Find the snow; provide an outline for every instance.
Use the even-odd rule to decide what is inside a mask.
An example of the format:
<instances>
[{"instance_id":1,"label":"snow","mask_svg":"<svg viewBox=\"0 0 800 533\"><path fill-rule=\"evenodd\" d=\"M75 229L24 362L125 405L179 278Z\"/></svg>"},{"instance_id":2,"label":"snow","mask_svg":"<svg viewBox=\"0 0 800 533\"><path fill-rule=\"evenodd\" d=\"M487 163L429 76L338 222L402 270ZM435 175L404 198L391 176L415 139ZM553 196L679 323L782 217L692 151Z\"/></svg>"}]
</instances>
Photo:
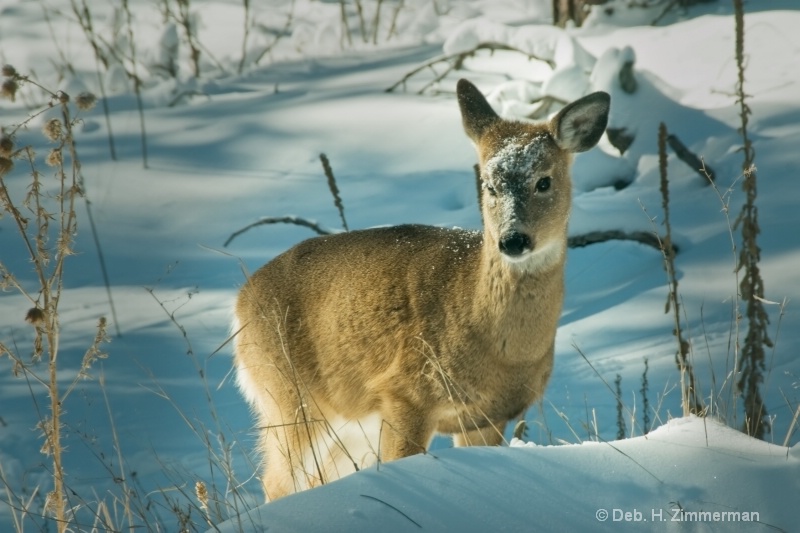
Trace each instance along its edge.
<instances>
[{"instance_id":1,"label":"snow","mask_svg":"<svg viewBox=\"0 0 800 533\"><path fill-rule=\"evenodd\" d=\"M485 163L488 178L492 185L499 187L504 185L510 188L510 184L503 184L503 176L519 176L534 168L536 164L545 154L546 149L545 144L546 138L542 136L536 136L523 141L528 144L522 144L523 140L514 138L506 140L504 145ZM524 183L526 188L531 183Z\"/></svg>"},{"instance_id":2,"label":"snow","mask_svg":"<svg viewBox=\"0 0 800 533\"><path fill-rule=\"evenodd\" d=\"M231 521L219 529L223 532L239 531L242 524L248 531L374 531L377 524L385 532L432 531L714 531L790 530L796 523L796 496L800 486L796 473L800 467L799 447L789 449L750 439L712 419L678 418L647 435L619 441L555 446L521 446L515 440L510 447L494 449L480 448L439 450L363 471L328 485L282 499L252 511L238 523ZM753 495L766 490L775 497L754 501ZM742 519L760 522L755 527Z\"/></svg>"},{"instance_id":3,"label":"snow","mask_svg":"<svg viewBox=\"0 0 800 533\"><path fill-rule=\"evenodd\" d=\"M354 7L349 13L353 45L344 42L338 2L296 1L288 33L256 64L248 63L239 75L244 19L242 4L218 0L192 1L202 51L200 78L193 77L183 29L160 15L156 2L131 0L147 127L148 167L143 169L137 103L122 63L102 69L118 160L109 157L108 127L100 105L83 115L76 142L112 285L117 318L113 321L83 203L80 207L76 255L68 259L61 309L61 384L71 384L101 315L111 321L108 355L65 401L65 458L71 502L81 520L74 530L89 530L99 501L117 509L117 530L131 526L120 510L126 493L135 493L149 520L133 519L140 529L178 530L172 503L191 510L191 531L211 527L197 508L193 484L202 480L223 501L208 519L221 530L552 530L721 531L719 522L669 522L672 511L758 513L759 524L724 524L724 531L793 531L799 519L800 447L792 419L800 401L800 284L796 169L799 163L800 13L777 0L746 4L746 87L758 169L761 269L765 282L767 305L772 340L763 390L773 429L764 443L741 434L741 400L735 396L733 311L736 281L729 229L742 204L739 120L733 92L736 77L731 6L725 0L673 11L656 26L648 26L661 9L628 10L623 0L595 9L584 28L557 29L547 25L551 1L406 1L389 38L392 2L384 2L376 44L361 41ZM717 192L671 153L668 157L673 231L682 308L699 387L712 412L709 418L682 417L672 317L663 313L667 290L660 251L634 242L613 241L568 251L567 294L556 342L555 368L544 399L527 412L526 446L456 449L437 437L429 453L368 469L324 486L262 506L252 418L231 377L229 331L235 294L249 272L311 234L305 227L257 226L222 248L230 234L262 217L295 214L335 229L341 225L317 157L326 152L336 175L351 229L411 222L472 229L480 228L473 171L474 151L462 128L453 89L459 76L471 79L505 118L524 119L541 108L534 100L545 95L566 100L599 89L612 94L610 127L628 129L636 138L623 155L604 138L596 149L575 156L571 236L602 230L663 231L655 138L660 121L712 167L718 175ZM97 65L81 30L69 16L69 1L0 5L0 59L55 89L98 92ZM36 425L46 412L46 396L35 382L12 376L10 360L2 357L0 372L0 530L14 530L12 502L31 501L24 530L54 530L56 525L38 515L52 483ZM433 56L465 50L488 38L536 55L554 66L513 51L481 51L421 96L415 93L434 75L426 70L389 94L384 90ZM0 293L0 341L28 357L34 332L23 320L30 303L15 292ZM247 57L254 61L283 29L291 2L273 0L252 8ZM0 218L0 260L30 289L36 281L10 217ZM92 4L93 23L106 42L127 43L123 17L113 4ZM16 103L0 100L0 126L18 123L46 101L37 90L23 87ZM39 133L51 110L18 134L17 145L32 143L43 157L51 147ZM616 440L616 399L608 387L620 375L627 439ZM631 59L638 90L625 94L614 73ZM641 379L647 358L651 430L644 436ZM24 195L30 179L19 164L8 185L17 199ZM377 3L364 1L368 26ZM164 74L170 60L177 66L177 77ZM607 521L597 521L598 509L610 512Z\"/></svg>"}]
</instances>

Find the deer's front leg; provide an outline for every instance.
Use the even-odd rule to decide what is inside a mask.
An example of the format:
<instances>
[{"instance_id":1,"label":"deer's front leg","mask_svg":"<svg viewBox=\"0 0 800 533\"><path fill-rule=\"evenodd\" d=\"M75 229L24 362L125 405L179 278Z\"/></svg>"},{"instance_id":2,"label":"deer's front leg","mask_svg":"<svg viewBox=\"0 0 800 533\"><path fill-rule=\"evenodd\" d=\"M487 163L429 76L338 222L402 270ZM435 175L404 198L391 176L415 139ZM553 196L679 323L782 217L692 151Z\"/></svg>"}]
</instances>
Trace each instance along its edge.
<instances>
[{"instance_id":1,"label":"deer's front leg","mask_svg":"<svg viewBox=\"0 0 800 533\"><path fill-rule=\"evenodd\" d=\"M393 398L385 401L381 410L382 419L379 456L381 460L385 462L425 452L433 435L435 426L424 409L414 406L410 401L400 398Z\"/></svg>"}]
</instances>

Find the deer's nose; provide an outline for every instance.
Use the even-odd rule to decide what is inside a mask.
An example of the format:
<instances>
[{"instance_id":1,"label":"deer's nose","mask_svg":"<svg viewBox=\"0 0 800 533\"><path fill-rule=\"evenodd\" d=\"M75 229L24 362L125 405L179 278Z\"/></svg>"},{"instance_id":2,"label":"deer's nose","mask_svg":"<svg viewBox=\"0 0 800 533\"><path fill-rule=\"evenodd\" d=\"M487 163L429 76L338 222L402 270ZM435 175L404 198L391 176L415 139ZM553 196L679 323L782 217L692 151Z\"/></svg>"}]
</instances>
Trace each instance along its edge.
<instances>
[{"instance_id":1,"label":"deer's nose","mask_svg":"<svg viewBox=\"0 0 800 533\"><path fill-rule=\"evenodd\" d=\"M530 237L517 231L509 231L500 236L499 247L500 251L507 256L512 257L517 257L528 251L533 250L533 244Z\"/></svg>"}]
</instances>

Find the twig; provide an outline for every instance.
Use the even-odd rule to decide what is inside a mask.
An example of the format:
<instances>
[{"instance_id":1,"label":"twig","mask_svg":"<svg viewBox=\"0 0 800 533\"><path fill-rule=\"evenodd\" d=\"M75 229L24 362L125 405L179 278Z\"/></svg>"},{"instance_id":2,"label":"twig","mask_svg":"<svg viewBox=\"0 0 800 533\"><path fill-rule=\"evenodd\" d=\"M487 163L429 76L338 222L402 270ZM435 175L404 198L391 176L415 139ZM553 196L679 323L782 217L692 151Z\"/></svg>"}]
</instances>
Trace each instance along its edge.
<instances>
[{"instance_id":1,"label":"twig","mask_svg":"<svg viewBox=\"0 0 800 533\"><path fill-rule=\"evenodd\" d=\"M348 22L345 4L345 0L339 0L340 8L340 23L343 30L342 33L342 41L340 44L343 49L344 47L344 38L346 35L348 46L352 46L352 37Z\"/></svg>"},{"instance_id":2,"label":"twig","mask_svg":"<svg viewBox=\"0 0 800 533\"><path fill-rule=\"evenodd\" d=\"M442 79L452 71L461 69L465 60L481 50L500 51L511 51L520 53L528 57L528 59L535 59L547 63L551 68L555 68L555 61L548 59L544 59L533 54L506 44L497 42L483 42L469 50L460 52L453 54L437 56L409 72L401 79L386 90L385 92L391 92L401 85L405 86L406 82L413 76L427 68L431 68L438 63L448 63L452 62L444 72L436 75L434 79L425 85L417 94L421 94L429 87Z\"/></svg>"},{"instance_id":3,"label":"twig","mask_svg":"<svg viewBox=\"0 0 800 533\"><path fill-rule=\"evenodd\" d=\"M111 159L115 161L117 160L114 138L110 116L110 112L107 95L105 89L105 84L99 69L100 64L99 59L95 56L95 69L99 87L101 98L100 98L105 120L109 145L110 155Z\"/></svg>"},{"instance_id":4,"label":"twig","mask_svg":"<svg viewBox=\"0 0 800 533\"><path fill-rule=\"evenodd\" d=\"M263 48L261 52L255 57L253 64L257 66L266 54L267 54L273 49L283 36L287 34L293 21L294 8L296 0L292 0L290 5L289 10L285 24L277 34L274 40Z\"/></svg>"},{"instance_id":5,"label":"twig","mask_svg":"<svg viewBox=\"0 0 800 533\"><path fill-rule=\"evenodd\" d=\"M256 221L233 233L224 243L222 247L227 247L235 238L255 227L263 225L284 223L297 225L309 228L314 231L319 235L330 235L338 232L324 227L316 222L300 217L291 215L280 217L263 217Z\"/></svg>"},{"instance_id":6,"label":"twig","mask_svg":"<svg viewBox=\"0 0 800 533\"><path fill-rule=\"evenodd\" d=\"M177 22L183 27L190 50L190 56L193 68L193 73L195 77L200 77L200 50L196 41L195 29L192 24L190 12L189 0L176 0L178 8Z\"/></svg>"},{"instance_id":7,"label":"twig","mask_svg":"<svg viewBox=\"0 0 800 533\"><path fill-rule=\"evenodd\" d=\"M665 7L659 15L651 22L650 26L656 26L661 20L666 15L678 4L679 0L671 0Z\"/></svg>"},{"instance_id":8,"label":"twig","mask_svg":"<svg viewBox=\"0 0 800 533\"><path fill-rule=\"evenodd\" d=\"M396 25L400 10L404 7L404 0L399 0L392 16L391 22L386 39L388 42L396 33Z\"/></svg>"},{"instance_id":9,"label":"twig","mask_svg":"<svg viewBox=\"0 0 800 533\"><path fill-rule=\"evenodd\" d=\"M242 40L241 56L238 67L238 74L242 73L246 62L247 50L247 44L250 32L250 0L243 0L244 14L244 26Z\"/></svg>"},{"instance_id":10,"label":"twig","mask_svg":"<svg viewBox=\"0 0 800 533\"><path fill-rule=\"evenodd\" d=\"M671 133L667 136L666 141L671 149L675 152L676 156L690 167L704 179L704 183L708 185L710 181L715 181L716 177L715 172L695 154L689 150L675 134Z\"/></svg>"},{"instance_id":11,"label":"twig","mask_svg":"<svg viewBox=\"0 0 800 533\"><path fill-rule=\"evenodd\" d=\"M136 53L135 42L132 24L132 16L129 7L128 0L122 0L123 11L125 12L127 26L128 38L131 56L131 71L129 75L133 80L139 118L140 124L140 139L142 154L142 162L144 170L148 168L148 156L147 141L143 103L141 95L141 80L137 72L136 63Z\"/></svg>"},{"instance_id":12,"label":"twig","mask_svg":"<svg viewBox=\"0 0 800 533\"><path fill-rule=\"evenodd\" d=\"M542 98L531 100L530 104L539 103L539 106L533 111L527 115L528 118L536 120L546 118L551 112L553 106L558 105L564 106L570 102L550 95L544 95Z\"/></svg>"},{"instance_id":13,"label":"twig","mask_svg":"<svg viewBox=\"0 0 800 533\"><path fill-rule=\"evenodd\" d=\"M75 0L70 0L71 7L83 32L94 52L96 58L100 60L107 70L109 66L109 59L103 51L100 46L97 39L97 35L94 30L91 17L91 12L86 4L85 0L81 0L80 7Z\"/></svg>"},{"instance_id":14,"label":"twig","mask_svg":"<svg viewBox=\"0 0 800 533\"><path fill-rule=\"evenodd\" d=\"M377 0L377 3L374 16L373 23L372 44L377 46L378 40L379 29L380 21L380 16L383 0Z\"/></svg>"},{"instance_id":15,"label":"twig","mask_svg":"<svg viewBox=\"0 0 800 533\"><path fill-rule=\"evenodd\" d=\"M367 43L368 39L363 11L363 7L360 0L354 0L354 1L359 22L359 29L363 42Z\"/></svg>"},{"instance_id":16,"label":"twig","mask_svg":"<svg viewBox=\"0 0 800 533\"><path fill-rule=\"evenodd\" d=\"M662 251L662 242L657 235L649 232L641 231L628 232L621 230L609 230L605 231L595 231L580 235L574 236L568 238L568 248L578 248L587 246L593 244L615 240L625 240L638 242L656 249ZM679 250L677 245L670 243L670 249L673 254L677 254Z\"/></svg>"},{"instance_id":17,"label":"twig","mask_svg":"<svg viewBox=\"0 0 800 533\"><path fill-rule=\"evenodd\" d=\"M181 333L186 344L187 349L186 354L194 358L195 353L188 335L188 333L184 326L179 322L175 316L175 311L169 311L166 307L163 301L156 296L154 288L145 287L145 289L159 305L171 321L178 329Z\"/></svg>"}]
</instances>

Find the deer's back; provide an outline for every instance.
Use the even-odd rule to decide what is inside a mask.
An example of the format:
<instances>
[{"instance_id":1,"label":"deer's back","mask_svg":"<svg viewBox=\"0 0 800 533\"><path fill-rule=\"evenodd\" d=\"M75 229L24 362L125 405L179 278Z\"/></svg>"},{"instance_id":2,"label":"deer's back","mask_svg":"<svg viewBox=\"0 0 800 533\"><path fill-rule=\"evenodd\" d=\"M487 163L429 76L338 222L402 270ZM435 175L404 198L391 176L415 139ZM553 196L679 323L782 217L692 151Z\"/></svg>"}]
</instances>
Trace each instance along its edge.
<instances>
[{"instance_id":1,"label":"deer's back","mask_svg":"<svg viewBox=\"0 0 800 533\"><path fill-rule=\"evenodd\" d=\"M364 230L309 239L288 250L255 272L238 297L237 316L244 327L239 343L255 342L261 349L252 351L254 358L266 353L278 355L277 366L285 365L287 354L307 386L324 390L334 403L353 406L363 403L365 412L373 407L367 391L387 386L385 380L392 376L419 376L428 356L458 349L452 342L469 342L469 329L477 328L474 296L478 283L482 235L475 232L418 225L401 226ZM408 383L397 382L397 387L408 387Z\"/></svg>"},{"instance_id":2,"label":"deer's back","mask_svg":"<svg viewBox=\"0 0 800 533\"><path fill-rule=\"evenodd\" d=\"M403 225L391 227L370 229L308 239L280 255L257 271L250 280L261 299L268 295L284 306L294 306L296 312L307 314L330 313L343 317L354 307L363 315L367 304L373 304L373 314L393 314L432 310L423 308L435 304L444 293L477 274L482 235L476 232L419 225Z\"/></svg>"}]
</instances>

